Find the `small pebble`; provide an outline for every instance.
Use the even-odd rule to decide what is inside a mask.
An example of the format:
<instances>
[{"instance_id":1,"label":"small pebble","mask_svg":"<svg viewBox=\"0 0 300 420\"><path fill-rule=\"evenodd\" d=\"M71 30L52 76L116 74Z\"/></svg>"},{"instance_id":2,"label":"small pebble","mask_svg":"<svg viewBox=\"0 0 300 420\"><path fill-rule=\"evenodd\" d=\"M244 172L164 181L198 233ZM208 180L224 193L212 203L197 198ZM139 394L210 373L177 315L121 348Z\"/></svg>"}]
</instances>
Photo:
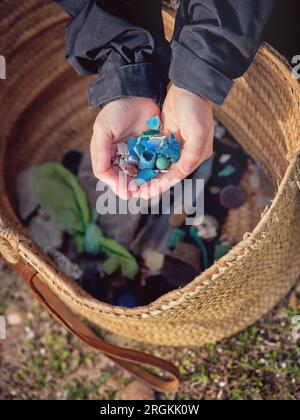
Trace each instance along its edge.
<instances>
[{"instance_id":1,"label":"small pebble","mask_svg":"<svg viewBox=\"0 0 300 420\"><path fill-rule=\"evenodd\" d=\"M8 325L13 326L17 326L23 323L22 318L20 314L15 312L7 315L7 321Z\"/></svg>"}]
</instances>

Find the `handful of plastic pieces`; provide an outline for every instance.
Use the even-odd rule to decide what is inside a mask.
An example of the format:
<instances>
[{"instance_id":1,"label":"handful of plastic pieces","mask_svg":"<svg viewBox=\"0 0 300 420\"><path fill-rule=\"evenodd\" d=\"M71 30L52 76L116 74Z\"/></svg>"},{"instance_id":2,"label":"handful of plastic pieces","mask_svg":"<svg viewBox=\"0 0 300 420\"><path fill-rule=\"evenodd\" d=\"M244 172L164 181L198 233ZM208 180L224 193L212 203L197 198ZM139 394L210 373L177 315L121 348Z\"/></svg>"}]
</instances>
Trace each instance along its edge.
<instances>
[{"instance_id":1,"label":"handful of plastic pieces","mask_svg":"<svg viewBox=\"0 0 300 420\"><path fill-rule=\"evenodd\" d=\"M172 133L167 137L160 132L161 126L161 121L159 116L155 116L146 122L150 130L145 132L139 137L133 137L129 139L127 143L122 143L118 144L117 154L113 159L112 163L129 176L135 178L138 185L141 185L155 178L161 173L166 173L172 165L179 161L181 153L181 144Z\"/></svg>"}]
</instances>

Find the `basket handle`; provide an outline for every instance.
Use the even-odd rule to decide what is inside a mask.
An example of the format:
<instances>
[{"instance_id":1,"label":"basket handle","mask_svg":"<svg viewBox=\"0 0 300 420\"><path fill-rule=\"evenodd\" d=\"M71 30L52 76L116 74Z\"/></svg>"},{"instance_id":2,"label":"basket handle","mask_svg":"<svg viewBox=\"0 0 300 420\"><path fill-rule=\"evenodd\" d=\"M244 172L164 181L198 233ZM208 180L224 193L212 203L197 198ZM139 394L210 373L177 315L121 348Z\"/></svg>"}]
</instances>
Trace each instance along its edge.
<instances>
[{"instance_id":1,"label":"basket handle","mask_svg":"<svg viewBox=\"0 0 300 420\"><path fill-rule=\"evenodd\" d=\"M178 369L174 365L167 361L154 356L130 349L119 347L106 342L100 338L71 311L42 280L37 271L32 266L19 262L12 267L21 277L30 290L33 295L52 317L58 321L73 335L81 341L94 349L103 353L117 364L128 371L138 379L155 389L159 391L168 392L173 392L177 390L180 382ZM164 379L151 373L141 366L159 369L169 376L169 378Z\"/></svg>"}]
</instances>

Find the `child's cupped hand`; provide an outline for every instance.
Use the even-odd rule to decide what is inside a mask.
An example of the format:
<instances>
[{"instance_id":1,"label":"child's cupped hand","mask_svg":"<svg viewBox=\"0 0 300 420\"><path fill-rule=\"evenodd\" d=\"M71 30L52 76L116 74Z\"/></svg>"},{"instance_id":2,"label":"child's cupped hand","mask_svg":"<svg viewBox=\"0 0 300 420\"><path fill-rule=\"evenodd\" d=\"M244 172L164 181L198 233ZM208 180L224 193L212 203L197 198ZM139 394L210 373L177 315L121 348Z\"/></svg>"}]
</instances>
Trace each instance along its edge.
<instances>
[{"instance_id":1,"label":"child's cupped hand","mask_svg":"<svg viewBox=\"0 0 300 420\"><path fill-rule=\"evenodd\" d=\"M134 179L119 177L119 168L112 165L112 158L116 153L117 143L121 143L125 142L131 137L139 137L143 131L147 130L146 122L152 117L160 114L160 108L153 100L145 98L138 98L132 97L130 98L124 98L113 101L108 104L101 110L96 119L91 142L91 154L94 176L103 181L110 186L114 193L124 200L131 198L133 193L129 188L129 183Z\"/></svg>"}]
</instances>

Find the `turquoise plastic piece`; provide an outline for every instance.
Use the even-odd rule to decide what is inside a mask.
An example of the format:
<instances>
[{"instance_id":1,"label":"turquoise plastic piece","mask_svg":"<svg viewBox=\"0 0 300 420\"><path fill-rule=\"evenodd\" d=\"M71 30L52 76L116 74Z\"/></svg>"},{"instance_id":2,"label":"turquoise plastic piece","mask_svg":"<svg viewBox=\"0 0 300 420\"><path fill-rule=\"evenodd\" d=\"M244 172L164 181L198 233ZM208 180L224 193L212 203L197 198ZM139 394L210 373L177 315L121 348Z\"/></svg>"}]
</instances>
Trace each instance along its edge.
<instances>
[{"instance_id":1,"label":"turquoise plastic piece","mask_svg":"<svg viewBox=\"0 0 300 420\"><path fill-rule=\"evenodd\" d=\"M218 177L228 177L236 173L237 172L236 168L232 165L227 165L223 170L218 173Z\"/></svg>"},{"instance_id":2,"label":"turquoise plastic piece","mask_svg":"<svg viewBox=\"0 0 300 420\"><path fill-rule=\"evenodd\" d=\"M180 229L174 229L171 231L171 235L170 238L168 242L168 248L170 251L174 251L177 247L177 244L183 240L185 235L184 231Z\"/></svg>"},{"instance_id":3,"label":"turquoise plastic piece","mask_svg":"<svg viewBox=\"0 0 300 420\"><path fill-rule=\"evenodd\" d=\"M147 126L148 126L150 130L155 130L159 131L159 130L161 126L161 120L159 116L157 115L147 121Z\"/></svg>"}]
</instances>

